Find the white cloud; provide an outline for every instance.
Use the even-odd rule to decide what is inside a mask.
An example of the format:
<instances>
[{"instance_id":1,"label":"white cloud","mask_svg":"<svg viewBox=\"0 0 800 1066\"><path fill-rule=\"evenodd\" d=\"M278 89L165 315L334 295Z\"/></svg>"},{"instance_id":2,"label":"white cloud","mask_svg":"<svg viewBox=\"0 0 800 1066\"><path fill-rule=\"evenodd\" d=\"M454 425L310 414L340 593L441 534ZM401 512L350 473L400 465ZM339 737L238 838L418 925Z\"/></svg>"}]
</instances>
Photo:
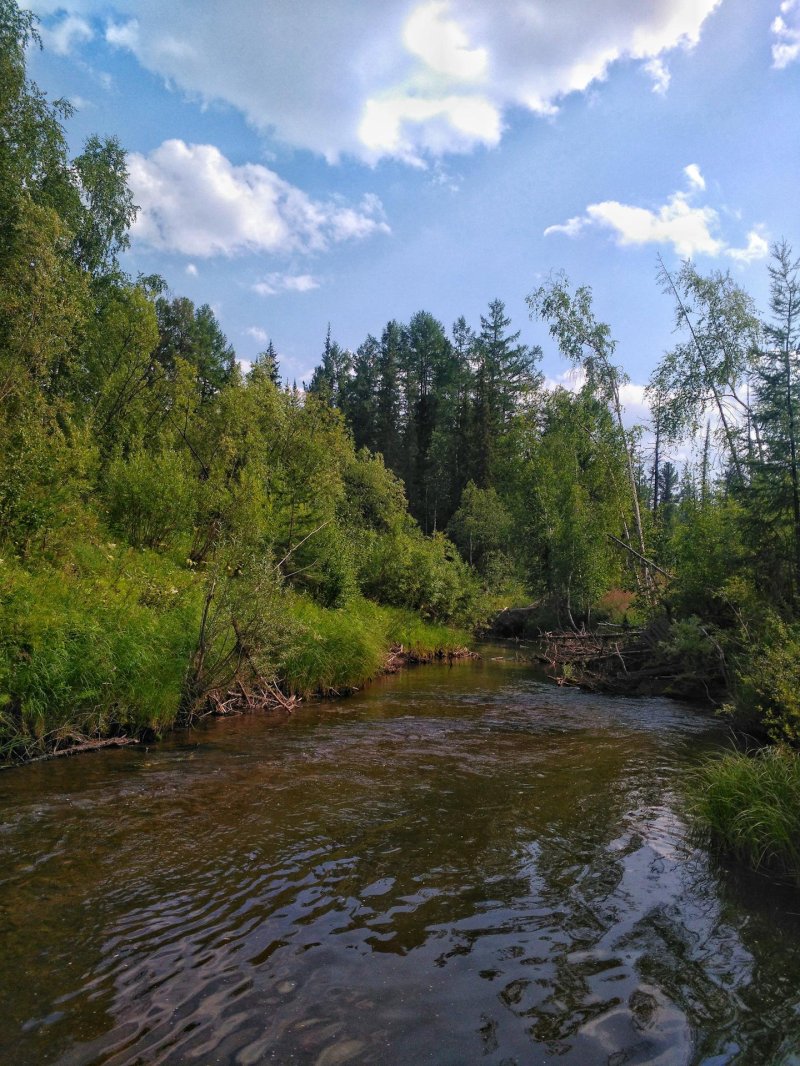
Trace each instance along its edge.
<instances>
[{"instance_id":1,"label":"white cloud","mask_svg":"<svg viewBox=\"0 0 800 1066\"><path fill-rule=\"evenodd\" d=\"M589 205L587 215L589 221L611 229L620 245L672 244L678 254L690 257L699 253L714 256L719 254L723 246L721 241L713 235L712 230L717 221L717 214L711 207L692 207L686 194L677 191L656 211L612 201Z\"/></svg>"},{"instance_id":2,"label":"white cloud","mask_svg":"<svg viewBox=\"0 0 800 1066\"><path fill-rule=\"evenodd\" d=\"M267 345L269 338L268 334L263 328L252 326L245 329L245 334L251 337L261 344Z\"/></svg>"},{"instance_id":3,"label":"white cloud","mask_svg":"<svg viewBox=\"0 0 800 1066\"><path fill-rule=\"evenodd\" d=\"M282 253L320 251L337 242L389 232L378 197L367 197L355 208L336 201L316 201L262 164L234 165L213 145L191 145L179 140L167 140L147 156L133 152L128 158L131 189L141 210L132 232L134 237L156 249L200 257L251 252Z\"/></svg>"},{"instance_id":4,"label":"white cloud","mask_svg":"<svg viewBox=\"0 0 800 1066\"><path fill-rule=\"evenodd\" d=\"M772 21L771 30L774 38L772 48L773 66L777 69L782 69L800 58L800 5L797 0L784 0L780 6L780 14Z\"/></svg>"},{"instance_id":5,"label":"white cloud","mask_svg":"<svg viewBox=\"0 0 800 1066\"><path fill-rule=\"evenodd\" d=\"M644 64L644 71L652 77L653 85L653 92L661 95L665 95L669 87L671 80L671 74L668 68L662 59L655 57Z\"/></svg>"},{"instance_id":6,"label":"white cloud","mask_svg":"<svg viewBox=\"0 0 800 1066\"><path fill-rule=\"evenodd\" d=\"M59 21L49 26L41 26L41 33L43 44L57 54L65 56L69 54L78 46L91 40L95 35L88 21L76 14L68 14Z\"/></svg>"},{"instance_id":7,"label":"white cloud","mask_svg":"<svg viewBox=\"0 0 800 1066\"><path fill-rule=\"evenodd\" d=\"M746 265L754 261L766 258L769 254L769 243L758 230L751 230L747 236L747 245L743 248L727 248L725 254L736 261Z\"/></svg>"},{"instance_id":8,"label":"white cloud","mask_svg":"<svg viewBox=\"0 0 800 1066\"><path fill-rule=\"evenodd\" d=\"M133 19L125 23L109 23L106 30L106 41L114 47L135 51L139 43L139 26L137 20Z\"/></svg>"},{"instance_id":9,"label":"white cloud","mask_svg":"<svg viewBox=\"0 0 800 1066\"><path fill-rule=\"evenodd\" d=\"M467 34L459 23L447 17L451 5L445 0L432 0L414 9L405 25L403 39L408 51L421 59L431 70L451 78L455 81L475 81L485 79L489 57L485 48L470 48Z\"/></svg>"},{"instance_id":10,"label":"white cloud","mask_svg":"<svg viewBox=\"0 0 800 1066\"><path fill-rule=\"evenodd\" d=\"M198 277L198 269L194 263L188 263L185 269L185 273L189 276L194 277Z\"/></svg>"},{"instance_id":11,"label":"white cloud","mask_svg":"<svg viewBox=\"0 0 800 1066\"><path fill-rule=\"evenodd\" d=\"M665 92L669 83L668 56L675 48L689 48L698 41L705 21L723 0L592 0L506 0L500 7L491 0L332 0L238 0L233 4L198 3L194 0L115 0L115 19L106 27L107 42L132 52L143 66L176 88L205 101L225 101L240 111L254 127L290 145L321 153L331 160L348 153L372 163L388 155L418 164L431 157L498 144L508 109L521 106L544 116L554 113L565 94L584 91L602 81L616 62L640 62L649 73L656 91ZM41 11L62 7L71 12L107 17L107 0L33 0Z\"/></svg>"},{"instance_id":12,"label":"white cloud","mask_svg":"<svg viewBox=\"0 0 800 1066\"><path fill-rule=\"evenodd\" d=\"M590 219L585 216L575 216L568 219L564 224L555 224L548 227L543 231L545 236L560 234L570 237L576 237L589 225Z\"/></svg>"},{"instance_id":13,"label":"white cloud","mask_svg":"<svg viewBox=\"0 0 800 1066\"><path fill-rule=\"evenodd\" d=\"M303 293L319 288L319 281L310 274L295 275L273 272L251 286L252 290L261 296L270 296L285 292Z\"/></svg>"},{"instance_id":14,"label":"white cloud","mask_svg":"<svg viewBox=\"0 0 800 1066\"><path fill-rule=\"evenodd\" d=\"M592 226L611 230L620 246L642 246L648 244L671 245L680 256L691 257L700 254L716 257L724 254L744 264L768 255L768 243L756 229L749 232L747 247L739 249L730 246L719 234L720 221L718 212L711 206L694 204L693 197L705 189L705 180L696 164L689 164L684 170L690 186L689 191L677 191L668 197L666 203L654 209L627 204L611 200L588 205L584 214L569 219L566 223L550 226L544 231L545 236L560 234L575 238Z\"/></svg>"},{"instance_id":15,"label":"white cloud","mask_svg":"<svg viewBox=\"0 0 800 1066\"><path fill-rule=\"evenodd\" d=\"M684 168L684 173L689 180L691 187L701 190L705 190L706 186L705 180L697 164L691 163Z\"/></svg>"}]
</instances>

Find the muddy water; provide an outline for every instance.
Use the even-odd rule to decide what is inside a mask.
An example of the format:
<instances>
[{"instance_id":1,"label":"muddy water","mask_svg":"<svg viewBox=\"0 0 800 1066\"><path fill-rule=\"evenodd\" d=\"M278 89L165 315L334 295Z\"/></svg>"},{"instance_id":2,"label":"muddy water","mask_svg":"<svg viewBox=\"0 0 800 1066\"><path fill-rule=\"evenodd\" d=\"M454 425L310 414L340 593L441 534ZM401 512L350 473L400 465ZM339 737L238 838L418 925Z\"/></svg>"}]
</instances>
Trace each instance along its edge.
<instances>
[{"instance_id":1,"label":"muddy water","mask_svg":"<svg viewBox=\"0 0 800 1066\"><path fill-rule=\"evenodd\" d=\"M171 1063L448 1064L770 1064L800 1062L800 895L720 866L686 836L676 796L683 775L702 752L726 743L719 726L696 710L668 702L611 700L547 686L519 663L487 662L407 671L339 704L304 708L287 722L241 717L151 749L113 751L0 773L0 1062L7 1064Z\"/></svg>"}]
</instances>

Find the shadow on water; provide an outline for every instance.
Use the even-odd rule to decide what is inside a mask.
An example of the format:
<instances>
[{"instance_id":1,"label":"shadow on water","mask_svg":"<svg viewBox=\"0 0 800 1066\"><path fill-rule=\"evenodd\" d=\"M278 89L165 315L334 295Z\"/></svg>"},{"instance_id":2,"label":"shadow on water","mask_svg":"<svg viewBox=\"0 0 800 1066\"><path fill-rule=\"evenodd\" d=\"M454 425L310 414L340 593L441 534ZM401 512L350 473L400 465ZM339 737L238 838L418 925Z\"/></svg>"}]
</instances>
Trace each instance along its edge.
<instances>
[{"instance_id":1,"label":"shadow on water","mask_svg":"<svg viewBox=\"0 0 800 1066\"><path fill-rule=\"evenodd\" d=\"M306 707L288 720L232 719L147 751L121 750L10 771L0 776L1 1062L6 1063L295 1063L486 1064L800 1063L800 895L719 864L687 836L678 798L683 775L702 753L724 744L724 733L705 713L667 701L610 699L547 686L519 662L486 662L408 670L342 703Z\"/></svg>"}]
</instances>

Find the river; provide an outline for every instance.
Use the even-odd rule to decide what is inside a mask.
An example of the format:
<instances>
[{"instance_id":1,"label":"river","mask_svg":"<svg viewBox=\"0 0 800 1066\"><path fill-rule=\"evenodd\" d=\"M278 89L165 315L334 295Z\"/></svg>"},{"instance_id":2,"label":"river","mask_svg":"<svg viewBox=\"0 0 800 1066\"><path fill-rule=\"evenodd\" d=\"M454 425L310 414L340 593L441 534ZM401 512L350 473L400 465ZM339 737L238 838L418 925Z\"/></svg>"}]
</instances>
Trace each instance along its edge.
<instances>
[{"instance_id":1,"label":"river","mask_svg":"<svg viewBox=\"0 0 800 1066\"><path fill-rule=\"evenodd\" d=\"M680 783L700 755L727 743L724 731L707 713L669 701L610 699L544 684L529 667L490 649L484 661L410 669L344 701L305 705L290 718L245 717L221 720L148 749L111 750L0 773L0 1063L23 1064L340 1064L528 1066L532 1064L786 1064L800 1064L800 893L720 863L690 837L680 813Z\"/></svg>"}]
</instances>

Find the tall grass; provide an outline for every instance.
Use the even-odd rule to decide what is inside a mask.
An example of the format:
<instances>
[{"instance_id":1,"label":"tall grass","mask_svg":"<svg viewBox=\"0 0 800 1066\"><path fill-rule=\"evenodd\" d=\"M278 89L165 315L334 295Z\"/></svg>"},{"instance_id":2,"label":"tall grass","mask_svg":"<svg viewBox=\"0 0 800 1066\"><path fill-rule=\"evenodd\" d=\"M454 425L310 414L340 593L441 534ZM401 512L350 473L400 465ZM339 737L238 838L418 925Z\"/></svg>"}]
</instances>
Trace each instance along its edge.
<instances>
[{"instance_id":1,"label":"tall grass","mask_svg":"<svg viewBox=\"0 0 800 1066\"><path fill-rule=\"evenodd\" d=\"M131 734L160 733L174 724L183 678L196 635L199 610L197 591L169 560L108 546L104 552L87 550L68 570L31 572L4 561L0 566L0 757L27 756L66 741L124 731Z\"/></svg>"},{"instance_id":2,"label":"tall grass","mask_svg":"<svg viewBox=\"0 0 800 1066\"><path fill-rule=\"evenodd\" d=\"M178 717L187 670L195 652L204 600L205 578L176 556L107 543L80 544L61 568L25 569L14 560L0 560L0 759L29 757L70 742L116 734L159 735L171 728ZM277 589L262 627L271 637L250 652L287 693L328 695L361 687L381 672L391 647L397 645L420 660L465 645L467 634L425 621L414 611L378 605L358 596L341 609L327 608L291 590Z\"/></svg>"},{"instance_id":3,"label":"tall grass","mask_svg":"<svg viewBox=\"0 0 800 1066\"><path fill-rule=\"evenodd\" d=\"M800 883L800 755L784 747L761 748L753 754L731 753L709 759L696 771L689 784L689 808L697 823L717 846L744 861L754 869L767 869L792 877Z\"/></svg>"},{"instance_id":4,"label":"tall grass","mask_svg":"<svg viewBox=\"0 0 800 1066\"><path fill-rule=\"evenodd\" d=\"M390 648L399 645L412 656L421 659L455 650L468 644L468 635L461 631L427 622L413 611L382 606L358 597L341 609L324 608L304 597L293 597L288 607L295 632L278 668L279 679L288 691L306 696L317 693L330 694L362 686L381 672Z\"/></svg>"}]
</instances>

